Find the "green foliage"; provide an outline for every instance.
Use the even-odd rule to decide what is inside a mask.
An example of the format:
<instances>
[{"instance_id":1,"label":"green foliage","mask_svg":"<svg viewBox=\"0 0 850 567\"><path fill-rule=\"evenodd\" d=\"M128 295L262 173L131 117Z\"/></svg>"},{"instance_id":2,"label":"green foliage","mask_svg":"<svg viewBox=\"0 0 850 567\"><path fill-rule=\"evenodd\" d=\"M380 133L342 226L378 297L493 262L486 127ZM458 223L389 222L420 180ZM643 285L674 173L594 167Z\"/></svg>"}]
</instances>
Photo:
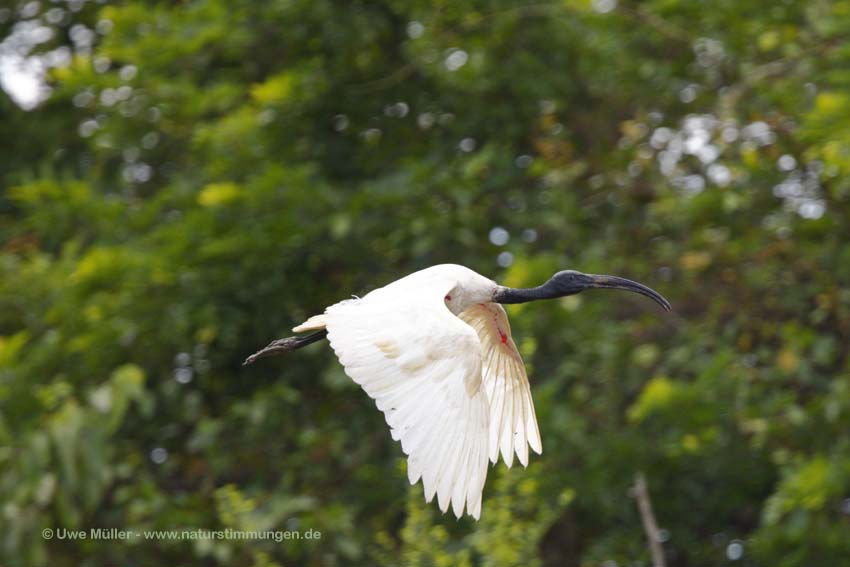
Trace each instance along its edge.
<instances>
[{"instance_id":1,"label":"green foliage","mask_svg":"<svg viewBox=\"0 0 850 567\"><path fill-rule=\"evenodd\" d=\"M29 113L0 100L0 533L0 563L7 565L203 564L216 565L562 565L584 567L650 564L638 512L627 491L637 471L645 471L670 565L839 565L850 553L850 294L850 49L850 3L836 0L802 3L573 0L553 3L239 0L89 2L18 2L13 12L0 7L0 33L28 19L54 32L34 52L73 54L50 71L51 98ZM672 300L676 311L667 317L637 297L601 292L509 308L514 334L528 367L545 451L526 468L491 467L480 522L442 515L406 482L401 453L371 401L345 375L328 349L318 346L242 369L244 357L325 306L430 264L459 262L512 286L535 285L560 268L615 274L646 282ZM42 529L319 530L319 540L45 540ZM509 242L497 245L487 237L496 226L508 231ZM744 546L742 559L726 552L733 541Z\"/></svg>"}]
</instances>

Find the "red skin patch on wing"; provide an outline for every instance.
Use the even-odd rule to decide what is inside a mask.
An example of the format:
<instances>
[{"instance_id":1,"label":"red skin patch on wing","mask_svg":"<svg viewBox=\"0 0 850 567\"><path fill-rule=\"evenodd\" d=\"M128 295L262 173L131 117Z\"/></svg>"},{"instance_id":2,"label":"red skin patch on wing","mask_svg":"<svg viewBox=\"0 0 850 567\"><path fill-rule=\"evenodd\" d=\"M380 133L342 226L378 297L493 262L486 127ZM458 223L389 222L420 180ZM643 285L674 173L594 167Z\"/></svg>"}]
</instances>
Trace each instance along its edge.
<instances>
[{"instance_id":1,"label":"red skin patch on wing","mask_svg":"<svg viewBox=\"0 0 850 567\"><path fill-rule=\"evenodd\" d=\"M492 314L492 320L495 327L499 334L500 338L501 344L507 344L508 338L507 334L503 331L499 324L498 319L498 315L493 313L493 311L487 308L487 306L483 303L477 304Z\"/></svg>"}]
</instances>

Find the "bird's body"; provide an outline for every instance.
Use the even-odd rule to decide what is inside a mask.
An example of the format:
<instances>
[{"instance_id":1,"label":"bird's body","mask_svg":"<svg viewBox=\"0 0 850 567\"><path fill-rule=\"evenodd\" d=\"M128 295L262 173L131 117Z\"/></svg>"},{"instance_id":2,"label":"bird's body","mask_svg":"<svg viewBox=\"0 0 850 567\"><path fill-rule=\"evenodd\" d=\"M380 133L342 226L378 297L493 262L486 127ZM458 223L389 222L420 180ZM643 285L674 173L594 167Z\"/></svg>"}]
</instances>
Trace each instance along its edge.
<instances>
[{"instance_id":1,"label":"bird's body","mask_svg":"<svg viewBox=\"0 0 850 567\"><path fill-rule=\"evenodd\" d=\"M669 309L669 304L655 292L634 282L609 276L588 276L575 272L560 272L540 288L509 289L463 266L447 264L425 268L360 297L336 303L292 330L296 332L319 331L307 337L277 341L247 361L270 352L297 348L326 335L346 372L376 403L408 458L408 477L412 485L422 478L426 500L430 502L436 493L440 508L444 513L450 504L459 518L465 510L476 519L480 517L482 494L489 461L496 463L500 455L509 468L515 455L524 466L528 464L529 447L540 455L542 447L530 389L523 362L513 340L505 309L499 303L514 303L567 295L592 287L617 287L648 295Z\"/></svg>"},{"instance_id":2,"label":"bird's body","mask_svg":"<svg viewBox=\"0 0 850 567\"><path fill-rule=\"evenodd\" d=\"M440 265L418 271L359 298L349 299L328 307L325 312L292 329L296 332L327 329L328 339L348 375L364 389L384 413L394 439L399 441L408 457L408 476L412 485L421 477L428 502L436 493L440 507L445 512L450 501L458 517L466 506L467 512L478 519L488 460L496 461L500 450L505 463L512 465L514 452L524 465L528 463L528 446L540 453L542 449L529 387L521 359L512 339L504 308L491 302L498 284L460 265Z\"/></svg>"}]
</instances>

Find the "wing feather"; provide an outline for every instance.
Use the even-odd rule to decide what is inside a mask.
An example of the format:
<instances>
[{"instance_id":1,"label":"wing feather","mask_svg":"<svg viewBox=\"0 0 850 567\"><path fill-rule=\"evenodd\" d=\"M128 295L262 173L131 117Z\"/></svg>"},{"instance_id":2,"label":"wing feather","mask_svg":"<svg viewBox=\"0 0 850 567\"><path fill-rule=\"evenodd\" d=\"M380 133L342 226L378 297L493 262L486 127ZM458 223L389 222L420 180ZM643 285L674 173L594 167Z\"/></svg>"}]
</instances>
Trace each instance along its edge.
<instances>
[{"instance_id":1,"label":"wing feather","mask_svg":"<svg viewBox=\"0 0 850 567\"><path fill-rule=\"evenodd\" d=\"M348 375L369 395L384 414L393 439L399 441L408 459L408 478L412 485L421 479L426 500L431 501L436 494L440 509L445 512L450 504L456 516L460 517L464 510L477 519L480 515L481 497L488 464L489 416L487 395L481 386L482 372L481 342L478 334L446 308L443 298L455 285L451 280L436 283L432 281L414 296L408 286L403 293L395 293L390 285L360 299L347 300L329 307L323 315L329 341Z\"/></svg>"},{"instance_id":2,"label":"wing feather","mask_svg":"<svg viewBox=\"0 0 850 567\"><path fill-rule=\"evenodd\" d=\"M500 453L506 465L511 466L515 455L523 466L528 465L528 447L540 455L542 448L530 387L522 359L512 338L506 312L501 305L494 303L475 304L458 316L475 330L482 344L483 360L483 388L488 398L490 425L488 448L489 459L495 464Z\"/></svg>"}]
</instances>

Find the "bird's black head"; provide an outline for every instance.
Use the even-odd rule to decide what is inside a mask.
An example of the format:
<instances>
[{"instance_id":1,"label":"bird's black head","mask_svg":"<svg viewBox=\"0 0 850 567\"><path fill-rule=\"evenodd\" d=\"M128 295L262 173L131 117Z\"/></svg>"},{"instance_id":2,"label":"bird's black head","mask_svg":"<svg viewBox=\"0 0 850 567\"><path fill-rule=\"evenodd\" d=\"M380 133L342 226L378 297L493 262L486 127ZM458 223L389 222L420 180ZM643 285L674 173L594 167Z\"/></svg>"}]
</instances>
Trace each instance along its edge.
<instances>
[{"instance_id":1,"label":"bird's black head","mask_svg":"<svg viewBox=\"0 0 850 567\"><path fill-rule=\"evenodd\" d=\"M499 303L519 303L541 299L549 299L577 294L587 289L597 288L620 289L640 294L650 298L662 306L665 310L671 311L671 304L657 292L646 286L628 279L615 276L586 274L572 270L565 270L556 273L544 284L536 288L516 289L502 287L498 289L493 300Z\"/></svg>"},{"instance_id":2,"label":"bird's black head","mask_svg":"<svg viewBox=\"0 0 850 567\"><path fill-rule=\"evenodd\" d=\"M578 293L592 286L592 281L591 276L574 270L564 270L556 273L543 286L554 292L557 292L559 297L571 295Z\"/></svg>"}]
</instances>

